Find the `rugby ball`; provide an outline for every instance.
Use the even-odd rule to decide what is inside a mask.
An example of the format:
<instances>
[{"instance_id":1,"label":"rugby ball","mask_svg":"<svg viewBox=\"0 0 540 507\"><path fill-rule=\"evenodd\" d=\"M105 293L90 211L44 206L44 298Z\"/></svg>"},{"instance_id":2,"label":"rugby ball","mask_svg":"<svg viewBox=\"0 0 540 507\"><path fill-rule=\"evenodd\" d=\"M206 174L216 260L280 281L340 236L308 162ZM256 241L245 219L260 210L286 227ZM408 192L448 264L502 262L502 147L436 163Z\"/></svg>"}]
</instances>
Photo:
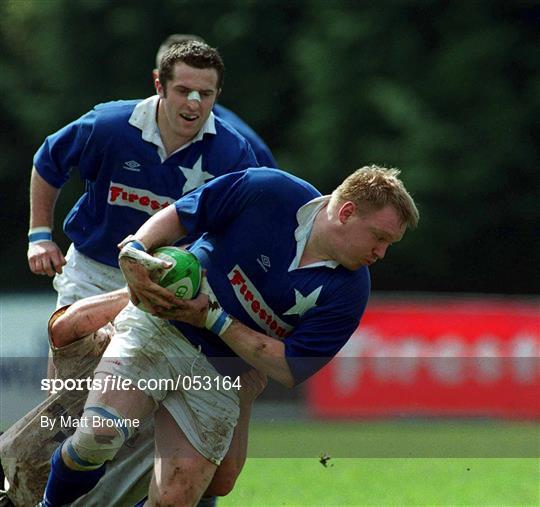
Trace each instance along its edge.
<instances>
[{"instance_id":1,"label":"rugby ball","mask_svg":"<svg viewBox=\"0 0 540 507\"><path fill-rule=\"evenodd\" d=\"M200 288L202 273L201 265L196 257L188 251L177 247L169 246L156 248L152 253L153 256L162 259L171 263L173 265L168 269L157 269L152 276L154 282L165 288L179 298L184 299L191 299L196 296Z\"/></svg>"}]
</instances>

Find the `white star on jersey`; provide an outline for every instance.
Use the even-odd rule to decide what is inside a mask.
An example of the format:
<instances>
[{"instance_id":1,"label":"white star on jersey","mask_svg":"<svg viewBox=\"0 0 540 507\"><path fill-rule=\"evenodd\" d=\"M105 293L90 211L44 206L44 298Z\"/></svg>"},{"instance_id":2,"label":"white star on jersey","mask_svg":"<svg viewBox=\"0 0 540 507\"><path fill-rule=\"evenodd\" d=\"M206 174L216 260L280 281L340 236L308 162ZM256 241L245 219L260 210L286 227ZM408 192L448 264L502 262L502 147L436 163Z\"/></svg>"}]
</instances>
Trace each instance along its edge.
<instances>
[{"instance_id":1,"label":"white star on jersey","mask_svg":"<svg viewBox=\"0 0 540 507\"><path fill-rule=\"evenodd\" d=\"M320 286L308 295L304 296L295 288L295 297L296 301L294 305L286 312L282 315L291 315L296 314L301 317L310 309L316 306L316 302L321 291L324 286Z\"/></svg>"},{"instance_id":2,"label":"white star on jersey","mask_svg":"<svg viewBox=\"0 0 540 507\"><path fill-rule=\"evenodd\" d=\"M206 181L216 177L212 174L202 170L202 154L192 168L188 168L180 166L178 166L186 178L186 182L183 187L183 195L190 191L199 187Z\"/></svg>"}]
</instances>

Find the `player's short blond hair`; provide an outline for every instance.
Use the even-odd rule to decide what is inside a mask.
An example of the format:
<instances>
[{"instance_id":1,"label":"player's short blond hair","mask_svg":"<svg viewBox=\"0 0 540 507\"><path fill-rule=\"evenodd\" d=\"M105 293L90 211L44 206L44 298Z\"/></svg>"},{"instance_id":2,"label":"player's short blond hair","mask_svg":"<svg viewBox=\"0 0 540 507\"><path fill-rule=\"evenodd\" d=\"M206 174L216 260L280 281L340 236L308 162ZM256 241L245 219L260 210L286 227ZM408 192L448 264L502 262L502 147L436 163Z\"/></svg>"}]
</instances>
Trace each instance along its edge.
<instances>
[{"instance_id":1,"label":"player's short blond hair","mask_svg":"<svg viewBox=\"0 0 540 507\"><path fill-rule=\"evenodd\" d=\"M346 178L333 192L331 200L335 203L342 203L350 201L357 205L360 213L365 213L378 210L390 204L397 210L402 222L412 229L416 228L419 220L419 213L413 199L406 189L403 183L399 178L400 170L393 168L389 169L375 165L368 165L357 170Z\"/></svg>"}]
</instances>

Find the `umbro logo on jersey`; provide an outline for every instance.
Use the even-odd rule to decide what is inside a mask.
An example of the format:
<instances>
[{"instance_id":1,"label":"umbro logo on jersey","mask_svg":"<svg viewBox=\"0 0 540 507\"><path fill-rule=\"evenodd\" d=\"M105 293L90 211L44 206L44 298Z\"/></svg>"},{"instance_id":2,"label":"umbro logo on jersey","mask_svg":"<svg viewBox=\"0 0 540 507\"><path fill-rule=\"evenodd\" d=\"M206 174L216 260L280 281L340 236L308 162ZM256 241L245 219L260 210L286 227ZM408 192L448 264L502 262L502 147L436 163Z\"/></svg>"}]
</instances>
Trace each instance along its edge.
<instances>
[{"instance_id":1,"label":"umbro logo on jersey","mask_svg":"<svg viewBox=\"0 0 540 507\"><path fill-rule=\"evenodd\" d=\"M257 262L265 272L268 272L268 270L271 266L270 259L269 257L263 254L262 253L258 259L257 257Z\"/></svg>"},{"instance_id":2,"label":"umbro logo on jersey","mask_svg":"<svg viewBox=\"0 0 540 507\"><path fill-rule=\"evenodd\" d=\"M124 162L123 169L138 172L140 172L141 168L141 164L133 160L129 160L131 161Z\"/></svg>"}]
</instances>

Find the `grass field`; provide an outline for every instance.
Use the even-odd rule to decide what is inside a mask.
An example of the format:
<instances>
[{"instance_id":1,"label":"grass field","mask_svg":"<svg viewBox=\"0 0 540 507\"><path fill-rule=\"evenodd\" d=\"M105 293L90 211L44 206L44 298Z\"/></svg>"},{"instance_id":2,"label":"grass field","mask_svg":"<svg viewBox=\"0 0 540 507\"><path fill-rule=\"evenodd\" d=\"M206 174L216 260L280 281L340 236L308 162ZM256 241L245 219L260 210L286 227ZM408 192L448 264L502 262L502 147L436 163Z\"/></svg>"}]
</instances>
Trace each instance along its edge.
<instances>
[{"instance_id":1,"label":"grass field","mask_svg":"<svg viewBox=\"0 0 540 507\"><path fill-rule=\"evenodd\" d=\"M242 506L362 506L366 505L421 506L540 506L540 425L530 423L496 423L484 422L447 422L346 424L322 423L254 424L250 436L250 456L233 492L219 503L221 507ZM325 468L319 461L322 452L332 457Z\"/></svg>"},{"instance_id":2,"label":"grass field","mask_svg":"<svg viewBox=\"0 0 540 507\"><path fill-rule=\"evenodd\" d=\"M290 422L273 421L253 423L250 432L249 458L233 492L219 501L219 507L401 506L493 506L540 507L540 424L528 422L461 421L429 420L394 422L312 422L299 420ZM322 454L331 456L324 467L320 461Z\"/></svg>"}]
</instances>

